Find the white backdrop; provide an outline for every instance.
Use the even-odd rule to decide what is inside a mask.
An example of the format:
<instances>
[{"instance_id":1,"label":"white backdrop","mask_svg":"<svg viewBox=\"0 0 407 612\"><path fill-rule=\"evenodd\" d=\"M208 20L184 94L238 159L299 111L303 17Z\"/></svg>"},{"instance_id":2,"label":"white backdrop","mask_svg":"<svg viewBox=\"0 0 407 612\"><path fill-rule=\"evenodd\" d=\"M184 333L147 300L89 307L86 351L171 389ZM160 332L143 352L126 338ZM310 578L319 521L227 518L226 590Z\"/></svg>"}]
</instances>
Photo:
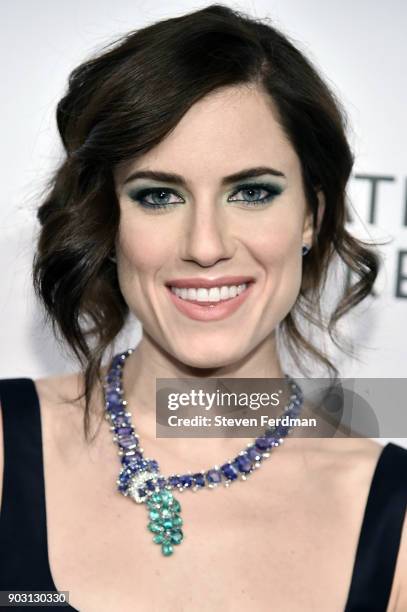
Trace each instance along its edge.
<instances>
[{"instance_id":1,"label":"white backdrop","mask_svg":"<svg viewBox=\"0 0 407 612\"><path fill-rule=\"evenodd\" d=\"M359 236L391 240L381 250L386 264L378 281L379 297L346 318L341 327L363 348L358 362L345 358L339 365L343 377L407 378L407 168L405 151L407 139L406 105L407 77L405 27L407 23L407 4L402 0L391 0L385 3L368 1L282 0L225 2L226 4L259 17L269 16L312 59L344 104L350 119L349 137L356 155L354 173L348 188L355 212L352 228ZM170 1L152 3L135 0L73 0L62 2L24 0L3 6L1 47L2 109L0 114L2 183L0 215L0 254L2 265L0 300L2 347L0 354L0 378L24 376L35 378L71 371L78 368L55 343L49 330L42 327L42 313L34 301L30 275L34 239L36 231L35 210L50 169L57 163L61 152L55 125L55 107L64 90L69 72L88 55L120 34L161 18L174 16L206 6L210 2ZM129 328L122 341L123 348L137 341L137 329ZM407 447L407 438L393 439Z\"/></svg>"}]
</instances>

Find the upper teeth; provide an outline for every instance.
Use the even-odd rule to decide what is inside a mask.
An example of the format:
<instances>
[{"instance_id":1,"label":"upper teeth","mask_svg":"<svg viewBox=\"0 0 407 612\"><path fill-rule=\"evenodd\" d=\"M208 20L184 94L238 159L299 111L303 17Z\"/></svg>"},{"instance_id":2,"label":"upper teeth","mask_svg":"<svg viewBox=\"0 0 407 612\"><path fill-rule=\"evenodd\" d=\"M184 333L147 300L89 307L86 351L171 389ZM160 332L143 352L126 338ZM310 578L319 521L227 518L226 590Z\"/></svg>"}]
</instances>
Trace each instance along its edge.
<instances>
[{"instance_id":1,"label":"upper teeth","mask_svg":"<svg viewBox=\"0 0 407 612\"><path fill-rule=\"evenodd\" d=\"M244 284L217 287L213 287L209 289L203 288L185 288L171 287L171 291L181 298L187 300L191 300L203 302L215 302L229 299L235 297L244 291L247 287L247 283L242 283Z\"/></svg>"}]
</instances>

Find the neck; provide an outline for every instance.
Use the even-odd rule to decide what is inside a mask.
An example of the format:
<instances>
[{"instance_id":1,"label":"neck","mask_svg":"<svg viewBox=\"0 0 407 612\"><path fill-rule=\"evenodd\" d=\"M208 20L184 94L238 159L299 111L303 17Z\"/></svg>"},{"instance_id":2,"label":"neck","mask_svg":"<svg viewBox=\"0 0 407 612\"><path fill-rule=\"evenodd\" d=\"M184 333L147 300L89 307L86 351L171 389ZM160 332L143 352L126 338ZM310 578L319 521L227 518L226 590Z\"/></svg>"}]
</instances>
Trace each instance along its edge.
<instances>
[{"instance_id":1,"label":"neck","mask_svg":"<svg viewBox=\"0 0 407 612\"><path fill-rule=\"evenodd\" d=\"M239 361L232 364L214 368L196 368L180 362L157 345L150 336L144 335L134 351L126 360L123 382L126 397L131 404L151 411L151 406L155 406L156 378L250 378L282 378L284 375L276 349L276 338L274 333L251 353Z\"/></svg>"},{"instance_id":2,"label":"neck","mask_svg":"<svg viewBox=\"0 0 407 612\"><path fill-rule=\"evenodd\" d=\"M205 463L222 459L225 455L244 448L247 443L252 442L253 438L164 438L156 439L156 378L205 378L205 390L209 390L206 378L280 378L284 376L278 357L275 345L275 335L273 334L254 351L239 362L219 368L194 368L180 362L165 352L146 334L126 361L123 376L123 387L125 398L132 413L134 425L146 450L151 452L152 456L160 454L164 457L168 452L168 458L184 462L188 458L202 465L202 457L206 458ZM282 405L275 410L276 416L281 413Z\"/></svg>"}]
</instances>

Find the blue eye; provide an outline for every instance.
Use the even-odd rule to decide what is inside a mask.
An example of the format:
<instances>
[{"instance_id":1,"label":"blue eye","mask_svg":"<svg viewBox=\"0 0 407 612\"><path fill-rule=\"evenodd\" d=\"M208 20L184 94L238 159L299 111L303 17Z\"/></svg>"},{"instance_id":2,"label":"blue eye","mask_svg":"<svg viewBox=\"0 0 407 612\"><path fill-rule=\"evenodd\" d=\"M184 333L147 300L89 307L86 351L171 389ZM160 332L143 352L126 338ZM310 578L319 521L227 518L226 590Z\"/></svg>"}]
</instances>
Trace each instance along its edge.
<instances>
[{"instance_id":1,"label":"blue eye","mask_svg":"<svg viewBox=\"0 0 407 612\"><path fill-rule=\"evenodd\" d=\"M158 188L143 188L129 191L128 196L142 207L156 212L174 207L181 203L185 203L184 199L172 189L156 187ZM277 185L258 183L239 185L230 197L227 202L242 202L248 206L263 206L274 198L282 193L283 188ZM237 198L237 194L242 194L246 197ZM172 197L177 199L171 199Z\"/></svg>"},{"instance_id":2,"label":"blue eye","mask_svg":"<svg viewBox=\"0 0 407 612\"><path fill-rule=\"evenodd\" d=\"M251 184L240 185L228 201L232 201L243 202L247 205L252 206L261 206L267 203L282 193L283 190L280 186L268 184L253 183ZM241 193L246 195L246 197L240 198L236 198L235 196Z\"/></svg>"},{"instance_id":3,"label":"blue eye","mask_svg":"<svg viewBox=\"0 0 407 612\"><path fill-rule=\"evenodd\" d=\"M140 204L140 206L151 209L165 209L178 204L179 203L183 203L184 201L176 192L170 189L158 188L145 188L143 189L129 192L129 197ZM170 195L175 196L180 199L174 202L170 200Z\"/></svg>"}]
</instances>

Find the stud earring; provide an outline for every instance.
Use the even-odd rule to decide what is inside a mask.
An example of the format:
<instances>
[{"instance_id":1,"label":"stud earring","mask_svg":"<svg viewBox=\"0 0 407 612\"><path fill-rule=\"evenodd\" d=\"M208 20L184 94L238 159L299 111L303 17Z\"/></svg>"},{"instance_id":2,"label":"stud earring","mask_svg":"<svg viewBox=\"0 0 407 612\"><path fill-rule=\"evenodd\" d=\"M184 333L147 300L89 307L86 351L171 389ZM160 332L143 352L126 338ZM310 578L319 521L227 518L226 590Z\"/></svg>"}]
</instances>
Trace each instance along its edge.
<instances>
[{"instance_id":1,"label":"stud earring","mask_svg":"<svg viewBox=\"0 0 407 612\"><path fill-rule=\"evenodd\" d=\"M304 256L308 254L311 249L311 247L306 246L308 245L303 245L302 248L302 255Z\"/></svg>"}]
</instances>

